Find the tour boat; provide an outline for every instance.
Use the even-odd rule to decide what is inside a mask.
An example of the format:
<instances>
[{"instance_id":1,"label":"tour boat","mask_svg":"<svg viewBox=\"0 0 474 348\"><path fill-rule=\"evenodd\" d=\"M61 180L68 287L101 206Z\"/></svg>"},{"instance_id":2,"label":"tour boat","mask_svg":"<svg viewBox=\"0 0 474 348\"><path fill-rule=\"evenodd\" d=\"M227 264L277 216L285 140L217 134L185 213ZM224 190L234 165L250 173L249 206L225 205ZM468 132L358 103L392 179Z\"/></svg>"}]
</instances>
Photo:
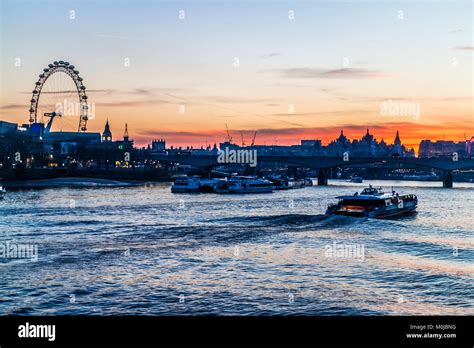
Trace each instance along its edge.
<instances>
[{"instance_id":1,"label":"tour boat","mask_svg":"<svg viewBox=\"0 0 474 348\"><path fill-rule=\"evenodd\" d=\"M326 214L331 214L351 216L377 218L386 218L415 212L417 205L417 196L413 194L399 194L392 190L391 194L383 192L381 188L375 188L370 185L359 194L357 191L354 195L340 196L336 197L340 201L336 204L332 204L328 206Z\"/></svg>"},{"instance_id":2,"label":"tour boat","mask_svg":"<svg viewBox=\"0 0 474 348\"><path fill-rule=\"evenodd\" d=\"M221 183L227 181L223 179L210 178L190 177L182 177L175 180L171 188L171 192L176 193L182 193L205 192L214 192L217 186L221 185Z\"/></svg>"},{"instance_id":3,"label":"tour boat","mask_svg":"<svg viewBox=\"0 0 474 348\"><path fill-rule=\"evenodd\" d=\"M229 178L226 182L222 182L216 186L215 191L217 193L268 193L273 192L274 188L274 184L270 181L265 179L253 177L238 176Z\"/></svg>"},{"instance_id":4,"label":"tour boat","mask_svg":"<svg viewBox=\"0 0 474 348\"><path fill-rule=\"evenodd\" d=\"M402 179L407 180L413 180L430 181L434 181L439 180L439 178L435 173L430 172L430 173L410 174L404 175L402 178Z\"/></svg>"},{"instance_id":5,"label":"tour boat","mask_svg":"<svg viewBox=\"0 0 474 348\"><path fill-rule=\"evenodd\" d=\"M195 192L199 192L199 180L200 179L191 177L191 178L186 177L184 178L180 178L175 180L171 188L171 192L176 193L184 193Z\"/></svg>"},{"instance_id":6,"label":"tour boat","mask_svg":"<svg viewBox=\"0 0 474 348\"><path fill-rule=\"evenodd\" d=\"M291 189L295 189L304 188L305 186L305 180L303 179L297 179L291 178L287 181L289 181L289 185Z\"/></svg>"},{"instance_id":7,"label":"tour boat","mask_svg":"<svg viewBox=\"0 0 474 348\"><path fill-rule=\"evenodd\" d=\"M300 188L304 188L305 186L305 180L303 179L296 179L292 177L282 177L284 178L277 176L279 177L269 177L268 180L272 182L273 185L275 190L286 190Z\"/></svg>"}]
</instances>

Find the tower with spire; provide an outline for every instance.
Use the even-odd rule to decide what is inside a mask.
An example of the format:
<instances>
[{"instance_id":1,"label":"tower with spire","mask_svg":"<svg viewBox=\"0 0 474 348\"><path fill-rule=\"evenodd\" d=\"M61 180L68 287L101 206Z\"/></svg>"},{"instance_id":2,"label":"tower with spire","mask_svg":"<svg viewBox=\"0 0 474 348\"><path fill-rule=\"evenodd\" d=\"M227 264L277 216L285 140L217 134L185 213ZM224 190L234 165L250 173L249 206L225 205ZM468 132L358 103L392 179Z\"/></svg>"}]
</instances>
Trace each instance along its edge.
<instances>
[{"instance_id":1,"label":"tower with spire","mask_svg":"<svg viewBox=\"0 0 474 348\"><path fill-rule=\"evenodd\" d=\"M126 122L125 127L125 129L123 139L124 142L129 142L128 126Z\"/></svg>"},{"instance_id":2,"label":"tower with spire","mask_svg":"<svg viewBox=\"0 0 474 348\"><path fill-rule=\"evenodd\" d=\"M402 145L399 135L399 131L397 129L395 140L394 138L393 153L399 154L397 155L402 155L405 149L404 148Z\"/></svg>"},{"instance_id":3,"label":"tower with spire","mask_svg":"<svg viewBox=\"0 0 474 348\"><path fill-rule=\"evenodd\" d=\"M399 132L397 129L396 136L394 141L394 145L397 146L401 146L401 141L399 136Z\"/></svg>"},{"instance_id":4,"label":"tower with spire","mask_svg":"<svg viewBox=\"0 0 474 348\"><path fill-rule=\"evenodd\" d=\"M107 119L104 130L102 134L102 142L111 142L112 140L112 134L110 130L109 122L108 121L108 117Z\"/></svg>"},{"instance_id":5,"label":"tower with spire","mask_svg":"<svg viewBox=\"0 0 474 348\"><path fill-rule=\"evenodd\" d=\"M337 139L336 141L340 143L345 145L347 141L347 137L343 134L343 130L341 129L340 135Z\"/></svg>"},{"instance_id":6,"label":"tower with spire","mask_svg":"<svg viewBox=\"0 0 474 348\"><path fill-rule=\"evenodd\" d=\"M374 135L371 135L368 128L367 127L366 134L362 137L362 141L364 141L370 144L371 143L375 140L373 136Z\"/></svg>"}]
</instances>

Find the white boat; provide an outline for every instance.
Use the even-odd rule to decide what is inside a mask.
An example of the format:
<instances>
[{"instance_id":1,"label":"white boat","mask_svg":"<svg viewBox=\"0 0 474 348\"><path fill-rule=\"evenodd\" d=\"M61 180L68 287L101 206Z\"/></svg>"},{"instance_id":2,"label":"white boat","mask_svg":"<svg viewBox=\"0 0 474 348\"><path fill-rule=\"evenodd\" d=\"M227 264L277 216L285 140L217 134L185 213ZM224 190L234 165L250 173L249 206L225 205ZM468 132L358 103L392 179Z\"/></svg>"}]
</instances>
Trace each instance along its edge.
<instances>
[{"instance_id":1,"label":"white boat","mask_svg":"<svg viewBox=\"0 0 474 348\"><path fill-rule=\"evenodd\" d=\"M225 182L221 182L215 189L215 193L268 193L273 192L274 188L274 184L270 181L262 178L250 177L239 176L230 178Z\"/></svg>"},{"instance_id":2,"label":"white boat","mask_svg":"<svg viewBox=\"0 0 474 348\"><path fill-rule=\"evenodd\" d=\"M349 182L356 183L361 183L363 182L363 178L359 176L352 176L349 181Z\"/></svg>"},{"instance_id":3,"label":"white boat","mask_svg":"<svg viewBox=\"0 0 474 348\"><path fill-rule=\"evenodd\" d=\"M434 173L421 173L419 174L408 174L403 176L402 179L407 180L413 180L430 181L434 181L439 180L439 177Z\"/></svg>"},{"instance_id":4,"label":"white boat","mask_svg":"<svg viewBox=\"0 0 474 348\"><path fill-rule=\"evenodd\" d=\"M291 189L304 188L306 183L304 179L295 179L292 177L288 177L284 178L277 176L279 177L269 177L268 180L271 181L273 185L275 190L286 190Z\"/></svg>"},{"instance_id":5,"label":"white boat","mask_svg":"<svg viewBox=\"0 0 474 348\"><path fill-rule=\"evenodd\" d=\"M171 192L176 193L184 193L195 192L199 192L199 178L190 177L182 177L184 178L179 178L174 181L171 188Z\"/></svg>"},{"instance_id":6,"label":"white boat","mask_svg":"<svg viewBox=\"0 0 474 348\"><path fill-rule=\"evenodd\" d=\"M288 184L291 189L295 189L304 188L305 186L305 180L303 179L288 178Z\"/></svg>"},{"instance_id":7,"label":"white boat","mask_svg":"<svg viewBox=\"0 0 474 348\"><path fill-rule=\"evenodd\" d=\"M210 178L190 177L181 177L175 180L170 190L174 193L182 193L205 192L209 193L215 191L216 187L227 181L224 179Z\"/></svg>"},{"instance_id":8,"label":"white boat","mask_svg":"<svg viewBox=\"0 0 474 348\"><path fill-rule=\"evenodd\" d=\"M418 200L416 195L412 194L399 194L394 191L389 194L383 192L381 188L375 188L370 185L359 194L357 191L354 195L338 196L338 203L329 205L326 214L330 214L351 216L377 218L386 218L415 212Z\"/></svg>"},{"instance_id":9,"label":"white boat","mask_svg":"<svg viewBox=\"0 0 474 348\"><path fill-rule=\"evenodd\" d=\"M6 193L6 191L0 183L0 199L4 199L3 198Z\"/></svg>"}]
</instances>

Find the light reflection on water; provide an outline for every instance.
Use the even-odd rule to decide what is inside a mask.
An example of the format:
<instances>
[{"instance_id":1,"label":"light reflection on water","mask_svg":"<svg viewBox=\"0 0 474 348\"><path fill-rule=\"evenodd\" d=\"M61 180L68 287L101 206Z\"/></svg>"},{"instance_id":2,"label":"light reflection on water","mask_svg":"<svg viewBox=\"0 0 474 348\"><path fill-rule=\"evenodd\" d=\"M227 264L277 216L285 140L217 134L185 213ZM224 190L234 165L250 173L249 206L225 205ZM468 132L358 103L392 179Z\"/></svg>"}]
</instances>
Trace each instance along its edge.
<instances>
[{"instance_id":1,"label":"light reflection on water","mask_svg":"<svg viewBox=\"0 0 474 348\"><path fill-rule=\"evenodd\" d=\"M281 315L464 314L474 314L474 238L472 234L474 223L474 184L457 184L455 189L442 189L439 183L371 181L374 186L397 186L399 191L414 193L419 197L418 214L397 220L373 220L323 215L326 207L338 195L352 193L366 185L332 181L330 187L316 187L258 195L170 194L169 184L141 187L82 189L53 189L9 192L0 205L0 242L11 241L38 244L39 261L0 259L0 314L101 314L198 315L202 314ZM327 258L325 246L334 243L364 245L365 255L363 262L353 258ZM184 294L184 303L180 303L179 296Z\"/></svg>"}]
</instances>

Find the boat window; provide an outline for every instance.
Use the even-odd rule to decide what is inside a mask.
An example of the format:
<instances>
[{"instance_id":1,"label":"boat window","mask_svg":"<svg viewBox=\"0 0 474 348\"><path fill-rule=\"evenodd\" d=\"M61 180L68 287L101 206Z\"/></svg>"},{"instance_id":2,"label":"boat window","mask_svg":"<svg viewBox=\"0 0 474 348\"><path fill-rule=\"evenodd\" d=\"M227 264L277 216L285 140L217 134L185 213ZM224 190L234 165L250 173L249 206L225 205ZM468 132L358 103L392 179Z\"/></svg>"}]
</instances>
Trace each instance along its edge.
<instances>
[{"instance_id":1,"label":"boat window","mask_svg":"<svg viewBox=\"0 0 474 348\"><path fill-rule=\"evenodd\" d=\"M346 205L365 206L381 206L385 204L385 201L383 200L362 200L348 199L344 199L342 202L342 204Z\"/></svg>"}]
</instances>

